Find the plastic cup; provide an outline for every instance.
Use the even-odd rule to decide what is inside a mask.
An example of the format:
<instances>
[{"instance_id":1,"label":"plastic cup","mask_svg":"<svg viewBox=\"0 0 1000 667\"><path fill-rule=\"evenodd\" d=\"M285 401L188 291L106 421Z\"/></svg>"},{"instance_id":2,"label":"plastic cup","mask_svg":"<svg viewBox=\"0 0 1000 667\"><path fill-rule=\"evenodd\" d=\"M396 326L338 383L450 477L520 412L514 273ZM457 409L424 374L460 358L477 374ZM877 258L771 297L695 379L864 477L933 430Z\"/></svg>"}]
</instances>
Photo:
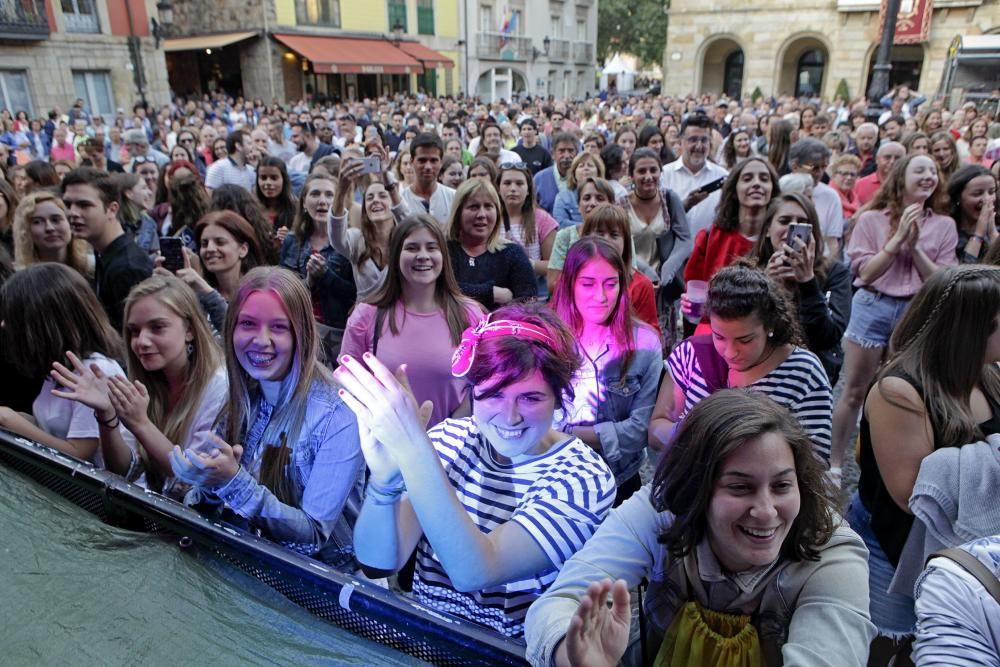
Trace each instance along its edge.
<instances>
[{"instance_id":1,"label":"plastic cup","mask_svg":"<svg viewBox=\"0 0 1000 667\"><path fill-rule=\"evenodd\" d=\"M684 315L690 322L697 323L701 321L703 313L703 306L707 300L708 292L708 282L697 280L691 280L686 282L686 295L691 307L690 314Z\"/></svg>"}]
</instances>

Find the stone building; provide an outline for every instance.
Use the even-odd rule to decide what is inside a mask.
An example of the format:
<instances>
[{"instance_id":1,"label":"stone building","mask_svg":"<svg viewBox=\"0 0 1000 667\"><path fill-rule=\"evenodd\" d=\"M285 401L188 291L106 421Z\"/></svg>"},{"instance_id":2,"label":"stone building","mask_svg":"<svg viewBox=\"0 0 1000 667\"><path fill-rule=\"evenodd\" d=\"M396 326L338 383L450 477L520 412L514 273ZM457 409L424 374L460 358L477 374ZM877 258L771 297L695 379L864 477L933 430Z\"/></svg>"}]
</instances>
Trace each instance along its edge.
<instances>
[{"instance_id":1,"label":"stone building","mask_svg":"<svg viewBox=\"0 0 1000 667\"><path fill-rule=\"evenodd\" d=\"M145 97L152 105L168 102L169 94L162 52L151 32L151 19L158 14L153 0L0 0L0 107L14 111L25 110L36 117L55 107L65 110L76 98L82 98L88 111L102 114L109 121L118 107L128 107Z\"/></svg>"},{"instance_id":2,"label":"stone building","mask_svg":"<svg viewBox=\"0 0 1000 667\"><path fill-rule=\"evenodd\" d=\"M462 19L466 45L462 55L466 74L464 88L485 99L510 98L513 93L548 96L580 98L597 90L595 47L597 36L598 0L469 0L464 2Z\"/></svg>"},{"instance_id":3,"label":"stone building","mask_svg":"<svg viewBox=\"0 0 1000 667\"><path fill-rule=\"evenodd\" d=\"M831 100L841 81L845 81L851 98L866 92L880 37L880 0L752 0L672 0L669 5L667 43L664 56L664 92L679 94L710 92L735 96L752 94L758 88L764 95L817 93ZM898 40L892 51L891 85L905 83L927 95L936 93L955 36L1000 32L1000 0L934 0L927 39L915 44L901 45ZM904 9L921 0L903 0Z\"/></svg>"},{"instance_id":4,"label":"stone building","mask_svg":"<svg viewBox=\"0 0 1000 667\"><path fill-rule=\"evenodd\" d=\"M202 0L174 0L174 26L166 46L170 85L179 94L203 92L219 88L251 98L294 100L309 95L349 98L369 97L394 92L424 90L433 94L456 94L461 84L457 70L460 43L459 0L262 0L252 3L230 0L209 3Z\"/></svg>"}]
</instances>

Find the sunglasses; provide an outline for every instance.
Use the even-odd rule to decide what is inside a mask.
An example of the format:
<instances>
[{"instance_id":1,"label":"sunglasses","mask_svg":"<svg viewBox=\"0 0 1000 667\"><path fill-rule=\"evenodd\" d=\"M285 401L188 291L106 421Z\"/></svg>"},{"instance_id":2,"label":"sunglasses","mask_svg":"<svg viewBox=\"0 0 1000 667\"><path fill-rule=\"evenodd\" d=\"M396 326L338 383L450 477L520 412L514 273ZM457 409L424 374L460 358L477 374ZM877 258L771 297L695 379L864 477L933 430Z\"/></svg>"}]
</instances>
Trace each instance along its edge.
<instances>
[{"instance_id":1,"label":"sunglasses","mask_svg":"<svg viewBox=\"0 0 1000 667\"><path fill-rule=\"evenodd\" d=\"M499 165L500 170L524 170L528 169L527 165L523 162L505 162Z\"/></svg>"}]
</instances>

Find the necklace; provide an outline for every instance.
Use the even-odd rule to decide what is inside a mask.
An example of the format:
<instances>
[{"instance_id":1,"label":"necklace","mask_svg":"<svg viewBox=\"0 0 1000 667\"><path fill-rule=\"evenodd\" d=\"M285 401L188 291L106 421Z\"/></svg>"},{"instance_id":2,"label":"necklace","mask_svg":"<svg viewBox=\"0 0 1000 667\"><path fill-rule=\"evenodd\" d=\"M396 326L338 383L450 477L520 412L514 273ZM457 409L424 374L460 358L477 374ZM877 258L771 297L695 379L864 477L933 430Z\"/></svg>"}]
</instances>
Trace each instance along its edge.
<instances>
[{"instance_id":1,"label":"necklace","mask_svg":"<svg viewBox=\"0 0 1000 667\"><path fill-rule=\"evenodd\" d=\"M475 259L474 257L469 256L468 258L468 262L470 267L474 267L476 266Z\"/></svg>"},{"instance_id":2,"label":"necklace","mask_svg":"<svg viewBox=\"0 0 1000 667\"><path fill-rule=\"evenodd\" d=\"M768 350L769 351L748 367L741 371L737 371L737 373L745 373L753 369L758 367L767 361L773 354L777 346L773 346ZM730 377L733 372L731 368L727 376L727 383L729 389L733 387Z\"/></svg>"}]
</instances>

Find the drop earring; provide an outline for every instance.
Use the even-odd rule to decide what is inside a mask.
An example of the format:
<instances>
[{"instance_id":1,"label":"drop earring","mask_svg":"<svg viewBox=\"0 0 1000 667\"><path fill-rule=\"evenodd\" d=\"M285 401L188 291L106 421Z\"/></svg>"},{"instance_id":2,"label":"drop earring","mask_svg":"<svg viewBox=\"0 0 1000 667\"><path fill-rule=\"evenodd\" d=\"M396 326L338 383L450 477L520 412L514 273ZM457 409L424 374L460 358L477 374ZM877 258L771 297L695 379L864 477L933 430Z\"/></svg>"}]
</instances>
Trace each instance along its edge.
<instances>
[{"instance_id":1,"label":"drop earring","mask_svg":"<svg viewBox=\"0 0 1000 667\"><path fill-rule=\"evenodd\" d=\"M195 348L192 342L188 342L186 346L186 350L188 358L190 358L194 355Z\"/></svg>"}]
</instances>

